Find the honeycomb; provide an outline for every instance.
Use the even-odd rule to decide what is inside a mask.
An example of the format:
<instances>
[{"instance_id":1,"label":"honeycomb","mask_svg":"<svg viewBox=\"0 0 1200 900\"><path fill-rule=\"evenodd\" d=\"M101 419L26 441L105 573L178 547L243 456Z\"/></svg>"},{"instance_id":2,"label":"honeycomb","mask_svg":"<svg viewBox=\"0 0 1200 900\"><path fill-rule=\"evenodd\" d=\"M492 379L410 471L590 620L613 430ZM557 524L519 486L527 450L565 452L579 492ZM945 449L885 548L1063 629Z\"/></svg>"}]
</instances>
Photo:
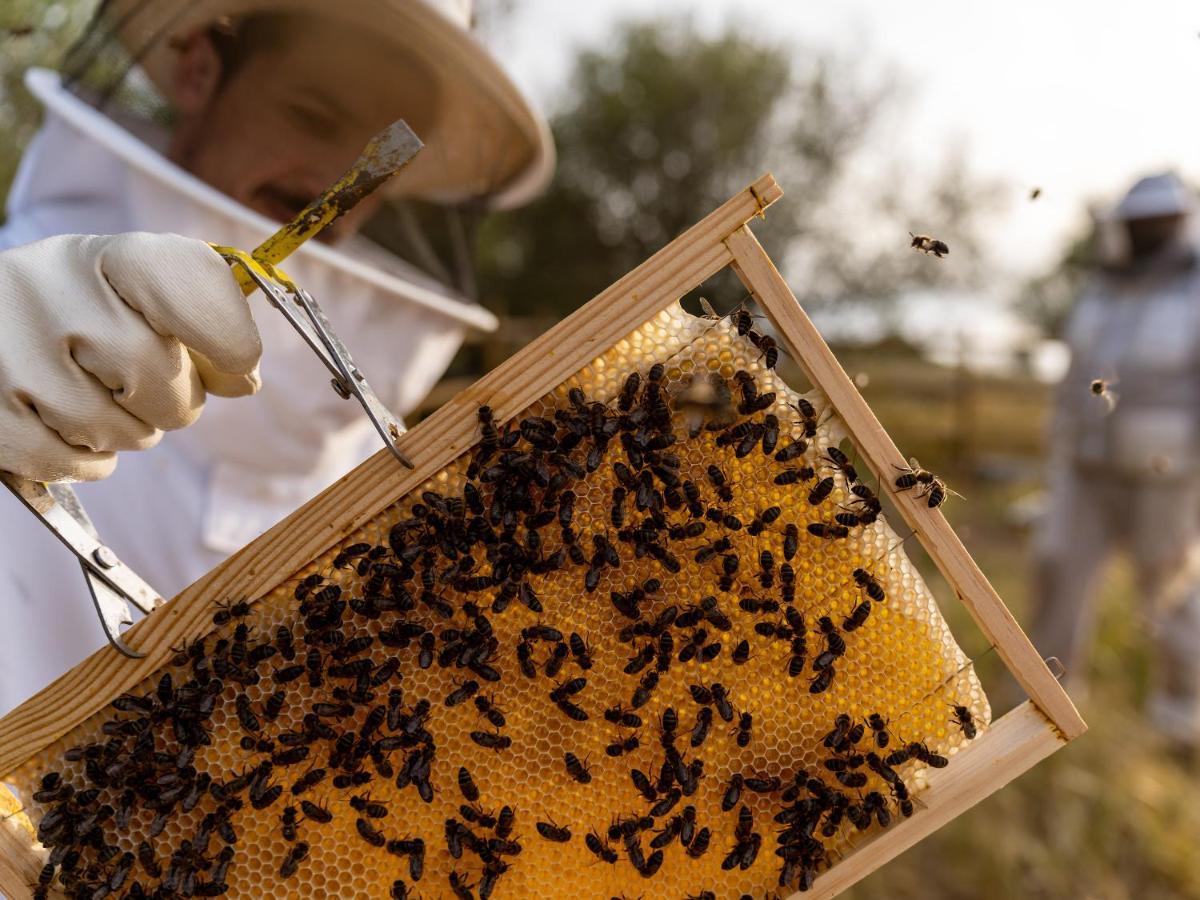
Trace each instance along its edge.
<instances>
[{"instance_id":1,"label":"honeycomb","mask_svg":"<svg viewBox=\"0 0 1200 900\"><path fill-rule=\"evenodd\" d=\"M831 539L811 533L865 507L873 476L855 463L843 424L818 391L798 394L782 382L740 320L693 317L677 305L659 314L512 421L486 423L482 442L257 603L214 606L214 634L180 653L170 666L7 776L58 866L53 887L71 896L386 897L705 897L791 895L887 824L920 812L926 763L942 764L990 721L989 701L899 538L881 513ZM915 744L918 755L878 771L862 759ZM890 743L879 750L868 718L880 716ZM798 440L808 447L784 463L774 457ZM779 420L777 443L761 427L771 414ZM781 472L806 468L794 484L777 484ZM712 721L698 747L691 740L704 717ZM856 629L846 620L865 603L866 618ZM572 427L583 437L554 456ZM614 521L614 498L623 490L623 521Z\"/></svg>"}]
</instances>

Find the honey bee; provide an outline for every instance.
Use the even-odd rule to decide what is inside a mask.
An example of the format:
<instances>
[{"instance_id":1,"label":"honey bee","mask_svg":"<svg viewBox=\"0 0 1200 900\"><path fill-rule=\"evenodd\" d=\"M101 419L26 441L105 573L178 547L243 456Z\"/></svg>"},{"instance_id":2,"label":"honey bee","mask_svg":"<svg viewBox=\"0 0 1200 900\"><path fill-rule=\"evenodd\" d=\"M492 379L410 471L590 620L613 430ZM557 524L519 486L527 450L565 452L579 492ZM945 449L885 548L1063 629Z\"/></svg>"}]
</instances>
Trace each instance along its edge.
<instances>
[{"instance_id":1,"label":"honey bee","mask_svg":"<svg viewBox=\"0 0 1200 900\"><path fill-rule=\"evenodd\" d=\"M1106 414L1112 412L1115 407L1117 401L1117 397L1113 390L1116 382L1100 378L1095 378L1090 382L1089 389L1091 395L1100 399L1104 402Z\"/></svg>"},{"instance_id":2,"label":"honey bee","mask_svg":"<svg viewBox=\"0 0 1200 900\"><path fill-rule=\"evenodd\" d=\"M832 492L834 488L834 480L832 476L828 476L817 483L811 490L808 496L808 502L814 506L818 505L826 499Z\"/></svg>"},{"instance_id":3,"label":"honey bee","mask_svg":"<svg viewBox=\"0 0 1200 900\"><path fill-rule=\"evenodd\" d=\"M973 740L977 734L977 727L974 721L971 711L968 707L961 705L953 705L954 717L953 721L960 726L965 736L968 740Z\"/></svg>"},{"instance_id":4,"label":"honey bee","mask_svg":"<svg viewBox=\"0 0 1200 900\"><path fill-rule=\"evenodd\" d=\"M950 252L948 246L945 242L928 235L909 233L911 240L910 246L927 254L932 254L941 259Z\"/></svg>"},{"instance_id":5,"label":"honey bee","mask_svg":"<svg viewBox=\"0 0 1200 900\"><path fill-rule=\"evenodd\" d=\"M807 527L808 532L817 537L830 540L846 538L849 533L848 527L837 524L815 523L810 523Z\"/></svg>"},{"instance_id":6,"label":"honey bee","mask_svg":"<svg viewBox=\"0 0 1200 900\"><path fill-rule=\"evenodd\" d=\"M895 480L895 486L898 491L905 491L917 487L917 496L926 496L928 508L936 508L944 502L946 495L951 493L957 496L962 496L947 488L944 481L937 475L921 467L917 459L911 458L907 469L901 469L901 473Z\"/></svg>"},{"instance_id":7,"label":"honey bee","mask_svg":"<svg viewBox=\"0 0 1200 900\"><path fill-rule=\"evenodd\" d=\"M852 575L856 583L865 590L868 597L877 602L882 602L885 598L885 593L882 587L877 580L868 572L865 569L857 568L853 571Z\"/></svg>"}]
</instances>

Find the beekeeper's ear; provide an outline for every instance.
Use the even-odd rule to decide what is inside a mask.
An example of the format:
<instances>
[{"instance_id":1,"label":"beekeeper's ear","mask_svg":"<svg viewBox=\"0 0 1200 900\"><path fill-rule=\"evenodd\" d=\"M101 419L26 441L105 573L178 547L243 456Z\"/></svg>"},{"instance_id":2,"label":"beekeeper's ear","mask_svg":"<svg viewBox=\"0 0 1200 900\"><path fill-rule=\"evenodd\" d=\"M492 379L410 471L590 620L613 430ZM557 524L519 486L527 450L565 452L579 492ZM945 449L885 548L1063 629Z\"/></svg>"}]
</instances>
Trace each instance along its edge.
<instances>
[{"instance_id":1,"label":"beekeeper's ear","mask_svg":"<svg viewBox=\"0 0 1200 900\"><path fill-rule=\"evenodd\" d=\"M203 112L215 94L221 81L221 62L208 32L202 29L186 37L175 38L172 42L172 47L176 52L176 60L174 100L179 112L185 115Z\"/></svg>"}]
</instances>

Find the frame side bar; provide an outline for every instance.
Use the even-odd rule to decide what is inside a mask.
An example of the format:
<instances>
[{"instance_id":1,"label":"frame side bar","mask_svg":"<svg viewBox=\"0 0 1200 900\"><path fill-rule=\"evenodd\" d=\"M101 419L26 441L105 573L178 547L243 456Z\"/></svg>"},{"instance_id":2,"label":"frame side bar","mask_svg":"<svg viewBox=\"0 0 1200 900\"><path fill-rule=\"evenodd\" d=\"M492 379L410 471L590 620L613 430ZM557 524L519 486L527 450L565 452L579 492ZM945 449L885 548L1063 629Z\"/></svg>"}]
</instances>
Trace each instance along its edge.
<instances>
[{"instance_id":1,"label":"frame side bar","mask_svg":"<svg viewBox=\"0 0 1200 900\"><path fill-rule=\"evenodd\" d=\"M45 851L39 852L34 842L34 836L23 823L17 798L0 782L0 894L12 900L29 900L32 896L30 885L36 884L39 873L44 863Z\"/></svg>"},{"instance_id":2,"label":"frame side bar","mask_svg":"<svg viewBox=\"0 0 1200 900\"><path fill-rule=\"evenodd\" d=\"M1075 706L964 547L940 510L931 508L907 492L897 492L891 479L881 476L880 481L907 522L1025 691L1070 741L1087 730ZM761 245L747 227L741 227L726 241L734 258L733 269L779 331L812 384L824 391L846 424L861 454L876 473L886 473L906 466L906 462L825 343Z\"/></svg>"},{"instance_id":3,"label":"frame side bar","mask_svg":"<svg viewBox=\"0 0 1200 900\"><path fill-rule=\"evenodd\" d=\"M103 648L0 720L0 776L9 772L165 664L174 645L200 637L213 629L207 600L232 598L258 599L400 497L436 473L478 440L477 408L483 403L492 406L500 422L550 391L693 288L733 261L724 239L779 199L784 192L767 173L400 438L399 447L416 465L411 471L400 466L388 450L383 450L221 564L124 634L126 642L147 655L141 660L128 660L109 647Z\"/></svg>"},{"instance_id":4,"label":"frame side bar","mask_svg":"<svg viewBox=\"0 0 1200 900\"><path fill-rule=\"evenodd\" d=\"M817 878L810 893L794 893L788 900L822 900L834 897L1010 782L1065 745L1055 726L1028 700L996 721L975 740L953 756L947 769L927 771L928 787L914 798L918 805L915 815L897 823L855 849L853 853Z\"/></svg>"}]
</instances>

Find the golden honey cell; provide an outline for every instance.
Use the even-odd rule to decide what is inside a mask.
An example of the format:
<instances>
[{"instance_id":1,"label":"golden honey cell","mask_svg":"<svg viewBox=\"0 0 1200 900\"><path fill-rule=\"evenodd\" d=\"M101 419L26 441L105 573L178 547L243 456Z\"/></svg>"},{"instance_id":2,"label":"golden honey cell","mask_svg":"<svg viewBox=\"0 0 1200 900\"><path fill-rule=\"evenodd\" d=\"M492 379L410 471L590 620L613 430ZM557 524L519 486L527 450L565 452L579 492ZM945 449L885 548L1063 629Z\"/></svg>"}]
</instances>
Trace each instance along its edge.
<instances>
[{"instance_id":1,"label":"golden honey cell","mask_svg":"<svg viewBox=\"0 0 1200 900\"><path fill-rule=\"evenodd\" d=\"M166 878L179 895L260 898L389 896L397 879L416 897L478 895L515 898L788 895L801 884L780 885L779 836L813 777L847 798L835 825L826 811L813 830L823 870L882 827L854 825L867 796L879 796L893 822L902 817L896 789L860 758L917 743L935 757L951 757L967 739L951 708L964 706L976 730L991 719L987 698L899 538L882 515L830 539L811 533L865 508L829 448L854 456L841 422L818 392L798 395L763 365L763 353L727 319L695 318L676 306L656 317L486 439L249 609L216 610L223 622L203 645L209 679L221 681L197 717L205 741L179 771L180 727L151 698L99 713L8 777L42 835L63 842L64 827L44 818L60 804L33 799L50 771L79 792L125 777L143 760L145 789L101 785L89 808L101 811L73 871L55 884L90 896L139 854L115 895L150 895ZM640 817L673 789L685 795L631 841L607 839L614 824ZM685 827L689 838L707 828L710 846L700 855L672 836L652 874L656 835ZM858 744L835 752L821 743L842 714L863 727ZM922 760L895 763L919 817ZM166 707L197 676L188 662L171 667ZM341 611L332 630L305 616L336 592ZM735 774L767 790L744 789L732 810L721 806ZM697 702L715 683L726 690L732 722L718 703ZM470 805L459 786L459 768L467 768L480 796ZM866 721L876 713L891 740L880 750ZM863 772L866 784L847 788L827 760L844 772ZM561 494L574 492L569 534L563 534ZM511 835L501 839L495 820L506 806L513 813ZM601 860L584 842L593 831L616 862ZM161 672L130 693L152 698L160 691ZM663 774L672 744L687 778ZM292 785L317 768L327 775L301 794ZM567 753L591 773L585 785L568 773ZM800 438L809 446L784 463L774 455ZM630 593L652 578L661 586L628 606ZM712 719L698 748L690 740L701 714ZM768 415L778 419L778 439L762 449ZM294 659L280 654L279 628L292 634ZM834 479L826 497L812 504L809 495L823 478ZM566 454L553 451L574 428L582 435ZM854 461L860 485L875 488L875 475ZM645 441L667 432L674 443L645 451ZM623 521L613 524L614 495L624 490ZM781 471L808 469L792 484L775 483ZM502 491L510 518L489 519ZM625 711L641 718L641 728L613 724ZM864 601L870 605L859 628L845 626ZM446 503L459 532L435 522ZM783 565L791 566L793 597L786 601ZM640 376L637 391L621 396L632 372ZM211 878L224 858L223 893ZM745 413L746 384L760 409ZM413 862L418 839L426 848L417 873ZM877 584L883 599L869 600L866 584ZM832 669L827 690L809 689ZM738 852L752 834L757 854ZM638 653L652 657L632 674ZM673 714L675 738L662 736Z\"/></svg>"}]
</instances>

